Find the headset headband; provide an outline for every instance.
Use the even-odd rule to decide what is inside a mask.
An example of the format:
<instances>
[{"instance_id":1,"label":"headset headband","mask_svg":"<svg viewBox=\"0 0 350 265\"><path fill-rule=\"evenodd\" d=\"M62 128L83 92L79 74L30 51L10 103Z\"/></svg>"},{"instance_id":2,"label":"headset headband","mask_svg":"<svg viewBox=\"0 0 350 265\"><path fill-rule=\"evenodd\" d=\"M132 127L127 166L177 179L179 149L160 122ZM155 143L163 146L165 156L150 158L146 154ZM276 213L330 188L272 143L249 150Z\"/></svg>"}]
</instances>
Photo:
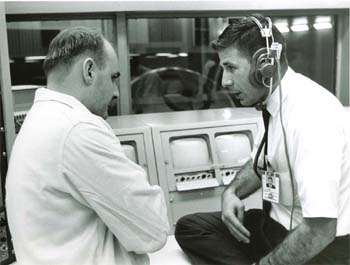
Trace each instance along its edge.
<instances>
[{"instance_id":1,"label":"headset headband","mask_svg":"<svg viewBox=\"0 0 350 265\"><path fill-rule=\"evenodd\" d=\"M261 35L263 38L268 37L272 37L272 22L270 18L271 17L265 17L268 23L268 27L263 27L259 20L257 18L253 16L249 16L248 19L250 19L259 27Z\"/></svg>"}]
</instances>

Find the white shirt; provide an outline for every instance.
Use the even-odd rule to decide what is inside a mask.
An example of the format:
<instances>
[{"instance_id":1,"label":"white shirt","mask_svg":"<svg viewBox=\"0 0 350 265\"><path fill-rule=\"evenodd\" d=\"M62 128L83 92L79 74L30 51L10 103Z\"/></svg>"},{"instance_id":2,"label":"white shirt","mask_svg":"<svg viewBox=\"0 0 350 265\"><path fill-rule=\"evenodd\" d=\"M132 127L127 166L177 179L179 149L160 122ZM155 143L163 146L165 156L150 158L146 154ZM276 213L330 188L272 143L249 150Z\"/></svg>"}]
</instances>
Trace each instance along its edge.
<instances>
[{"instance_id":1,"label":"white shirt","mask_svg":"<svg viewBox=\"0 0 350 265\"><path fill-rule=\"evenodd\" d=\"M126 157L117 138L108 124L101 118L93 114L74 97L42 88L37 90L34 105L27 115L26 119L14 144L8 170L6 189L7 193L6 201L9 224L19 265L126 265L149 264L147 253L160 249L165 243L169 229L165 201L160 187L149 185L145 171Z\"/></svg>"},{"instance_id":2,"label":"white shirt","mask_svg":"<svg viewBox=\"0 0 350 265\"><path fill-rule=\"evenodd\" d=\"M345 235L350 233L350 121L344 107L331 93L316 83L304 76L296 73L289 67L282 81L282 117L286 133L286 137L289 156L295 187L295 211L293 215L293 228L301 222L303 217L308 218L316 217L337 218L337 236ZM292 204L292 190L284 144L280 115L280 108L279 89L277 88L267 101L267 109L270 114L267 157L273 169L281 173L280 188L280 204L272 203L271 217L289 229Z\"/></svg>"}]
</instances>

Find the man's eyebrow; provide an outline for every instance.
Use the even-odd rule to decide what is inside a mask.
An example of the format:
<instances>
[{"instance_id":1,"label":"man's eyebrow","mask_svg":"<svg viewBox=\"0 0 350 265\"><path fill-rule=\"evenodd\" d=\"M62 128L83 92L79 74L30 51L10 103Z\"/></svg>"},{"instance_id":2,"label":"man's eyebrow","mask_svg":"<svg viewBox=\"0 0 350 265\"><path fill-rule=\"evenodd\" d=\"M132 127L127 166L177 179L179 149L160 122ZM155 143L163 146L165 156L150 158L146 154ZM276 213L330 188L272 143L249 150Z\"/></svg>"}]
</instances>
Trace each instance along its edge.
<instances>
[{"instance_id":1,"label":"man's eyebrow","mask_svg":"<svg viewBox=\"0 0 350 265\"><path fill-rule=\"evenodd\" d=\"M237 65L231 62L223 62L222 65L225 66L232 66L237 68Z\"/></svg>"}]
</instances>

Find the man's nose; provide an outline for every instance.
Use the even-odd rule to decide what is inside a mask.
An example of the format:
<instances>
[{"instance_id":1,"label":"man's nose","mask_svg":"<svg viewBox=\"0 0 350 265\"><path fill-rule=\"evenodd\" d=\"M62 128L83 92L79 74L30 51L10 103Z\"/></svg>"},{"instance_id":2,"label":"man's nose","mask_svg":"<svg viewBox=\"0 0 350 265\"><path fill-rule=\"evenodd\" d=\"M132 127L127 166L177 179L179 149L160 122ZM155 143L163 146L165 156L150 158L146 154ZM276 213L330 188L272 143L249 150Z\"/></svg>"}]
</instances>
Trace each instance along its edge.
<instances>
[{"instance_id":1,"label":"man's nose","mask_svg":"<svg viewBox=\"0 0 350 265\"><path fill-rule=\"evenodd\" d=\"M228 87L233 85L233 81L232 77L224 72L223 74L222 81L222 86L224 87Z\"/></svg>"},{"instance_id":2,"label":"man's nose","mask_svg":"<svg viewBox=\"0 0 350 265\"><path fill-rule=\"evenodd\" d=\"M117 98L118 100L119 96L119 89L117 85L116 88L114 92L113 93L113 98Z\"/></svg>"}]
</instances>

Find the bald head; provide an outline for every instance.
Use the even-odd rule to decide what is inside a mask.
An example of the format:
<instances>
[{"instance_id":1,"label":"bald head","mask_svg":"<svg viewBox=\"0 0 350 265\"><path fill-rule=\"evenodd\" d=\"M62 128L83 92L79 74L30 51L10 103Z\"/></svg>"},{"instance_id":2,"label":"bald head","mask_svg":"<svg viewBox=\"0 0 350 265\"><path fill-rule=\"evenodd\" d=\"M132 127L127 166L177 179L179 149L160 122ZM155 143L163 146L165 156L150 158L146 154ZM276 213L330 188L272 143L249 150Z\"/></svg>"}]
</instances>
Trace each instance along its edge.
<instances>
[{"instance_id":1,"label":"bald head","mask_svg":"<svg viewBox=\"0 0 350 265\"><path fill-rule=\"evenodd\" d=\"M46 76L47 76L54 70L58 68L69 70L69 69L77 58L82 55L88 55L93 58L98 66L102 68L104 63L104 59L105 55L104 50L104 45L105 41L102 35L96 31L85 27L74 27L62 31L50 42L48 53L44 61L43 66Z\"/></svg>"},{"instance_id":2,"label":"bald head","mask_svg":"<svg viewBox=\"0 0 350 265\"><path fill-rule=\"evenodd\" d=\"M119 96L118 86L119 70L119 64L118 57L112 45L99 33L91 29L80 27L65 30L58 34L52 41L49 47L49 51L43 66L47 76L47 88L55 91L73 96L89 109L94 114L106 118L107 114L108 105L112 98Z\"/></svg>"}]
</instances>

